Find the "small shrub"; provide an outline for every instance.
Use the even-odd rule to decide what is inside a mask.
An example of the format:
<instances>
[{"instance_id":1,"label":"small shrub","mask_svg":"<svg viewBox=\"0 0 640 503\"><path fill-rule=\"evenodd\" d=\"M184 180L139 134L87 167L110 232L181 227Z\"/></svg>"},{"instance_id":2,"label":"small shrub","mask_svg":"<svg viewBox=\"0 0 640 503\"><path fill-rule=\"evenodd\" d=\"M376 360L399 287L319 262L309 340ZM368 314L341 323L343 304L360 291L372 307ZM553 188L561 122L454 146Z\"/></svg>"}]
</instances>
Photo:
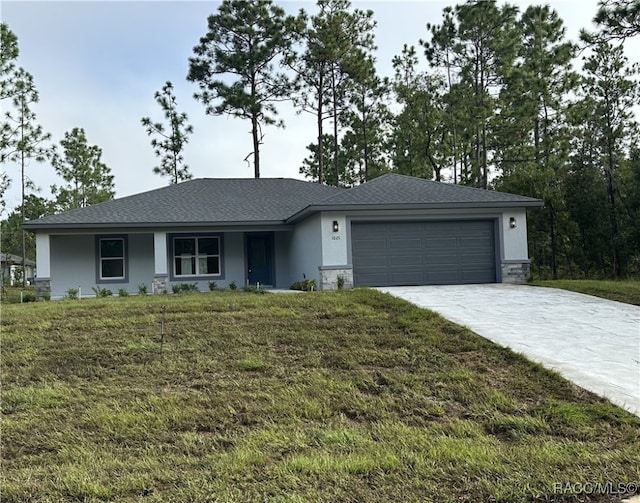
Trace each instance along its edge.
<instances>
[{"instance_id":1,"label":"small shrub","mask_svg":"<svg viewBox=\"0 0 640 503\"><path fill-rule=\"evenodd\" d=\"M118 291L119 298L120 297L125 297L129 296L129 292L125 289L124 288L120 288Z\"/></svg>"},{"instance_id":2,"label":"small shrub","mask_svg":"<svg viewBox=\"0 0 640 503\"><path fill-rule=\"evenodd\" d=\"M43 294L40 296L40 300L45 301L50 301L51 297L49 293L45 293L47 294Z\"/></svg>"},{"instance_id":3,"label":"small shrub","mask_svg":"<svg viewBox=\"0 0 640 503\"><path fill-rule=\"evenodd\" d=\"M185 293L197 292L199 291L197 283L183 283L181 284L172 286L172 290L174 294Z\"/></svg>"},{"instance_id":4,"label":"small shrub","mask_svg":"<svg viewBox=\"0 0 640 503\"><path fill-rule=\"evenodd\" d=\"M67 299L74 300L78 299L78 295L79 291L77 288L69 288L65 293L65 294L64 298Z\"/></svg>"},{"instance_id":5,"label":"small shrub","mask_svg":"<svg viewBox=\"0 0 640 503\"><path fill-rule=\"evenodd\" d=\"M236 281L231 281L229 284L229 289L233 291L237 290L237 285Z\"/></svg>"},{"instance_id":6,"label":"small shrub","mask_svg":"<svg viewBox=\"0 0 640 503\"><path fill-rule=\"evenodd\" d=\"M338 290L342 290L344 288L345 282L345 278L342 276L338 276L337 279L337 286Z\"/></svg>"},{"instance_id":7,"label":"small shrub","mask_svg":"<svg viewBox=\"0 0 640 503\"><path fill-rule=\"evenodd\" d=\"M209 281L208 286L210 291L214 291L218 290L218 287L216 282L214 281Z\"/></svg>"},{"instance_id":8,"label":"small shrub","mask_svg":"<svg viewBox=\"0 0 640 503\"><path fill-rule=\"evenodd\" d=\"M293 290L308 291L314 291L316 288L316 284L315 279L305 279L302 281L293 283L289 288Z\"/></svg>"},{"instance_id":9,"label":"small shrub","mask_svg":"<svg viewBox=\"0 0 640 503\"><path fill-rule=\"evenodd\" d=\"M97 286L92 288L97 298L100 297L102 298L112 296L113 292L109 289L103 288L99 286Z\"/></svg>"},{"instance_id":10,"label":"small shrub","mask_svg":"<svg viewBox=\"0 0 640 503\"><path fill-rule=\"evenodd\" d=\"M22 296L22 302L25 303L31 302L35 302L35 296L32 292L26 291L28 292L24 292Z\"/></svg>"},{"instance_id":11,"label":"small shrub","mask_svg":"<svg viewBox=\"0 0 640 503\"><path fill-rule=\"evenodd\" d=\"M147 286L145 283L141 283L139 284L138 285L138 294L141 295L147 295Z\"/></svg>"}]
</instances>

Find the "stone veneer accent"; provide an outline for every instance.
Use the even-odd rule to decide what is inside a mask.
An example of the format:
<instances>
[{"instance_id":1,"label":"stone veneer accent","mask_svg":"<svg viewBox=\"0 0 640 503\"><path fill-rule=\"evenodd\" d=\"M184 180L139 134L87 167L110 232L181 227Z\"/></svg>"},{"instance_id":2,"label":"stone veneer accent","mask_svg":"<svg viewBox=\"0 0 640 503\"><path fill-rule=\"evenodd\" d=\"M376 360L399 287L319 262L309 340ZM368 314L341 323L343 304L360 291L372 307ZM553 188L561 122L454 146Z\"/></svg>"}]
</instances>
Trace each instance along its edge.
<instances>
[{"instance_id":1,"label":"stone veneer accent","mask_svg":"<svg viewBox=\"0 0 640 503\"><path fill-rule=\"evenodd\" d=\"M168 275L155 275L152 284L152 293L157 294L162 294L167 293L168 281Z\"/></svg>"},{"instance_id":2,"label":"stone veneer accent","mask_svg":"<svg viewBox=\"0 0 640 503\"><path fill-rule=\"evenodd\" d=\"M519 284L527 282L530 277L530 263L527 259L526 261L504 261L501 266L502 276L502 283Z\"/></svg>"},{"instance_id":3,"label":"stone veneer accent","mask_svg":"<svg viewBox=\"0 0 640 503\"><path fill-rule=\"evenodd\" d=\"M353 270L351 266L319 266L320 276L320 281L319 290L338 290L338 277L343 277L344 281L343 289L353 289Z\"/></svg>"},{"instance_id":4,"label":"stone veneer accent","mask_svg":"<svg viewBox=\"0 0 640 503\"><path fill-rule=\"evenodd\" d=\"M35 294L36 300L40 300L44 298L50 298L51 290L51 280L48 278L35 278Z\"/></svg>"}]
</instances>

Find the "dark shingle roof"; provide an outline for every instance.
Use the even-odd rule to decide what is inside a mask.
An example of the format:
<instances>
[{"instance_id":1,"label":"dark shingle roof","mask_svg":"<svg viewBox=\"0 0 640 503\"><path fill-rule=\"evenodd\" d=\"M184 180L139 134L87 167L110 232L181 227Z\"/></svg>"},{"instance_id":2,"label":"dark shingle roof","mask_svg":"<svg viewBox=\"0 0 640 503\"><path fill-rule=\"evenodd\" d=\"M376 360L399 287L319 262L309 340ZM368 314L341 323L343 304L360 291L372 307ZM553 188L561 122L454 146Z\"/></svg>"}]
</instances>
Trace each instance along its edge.
<instances>
[{"instance_id":1,"label":"dark shingle roof","mask_svg":"<svg viewBox=\"0 0 640 503\"><path fill-rule=\"evenodd\" d=\"M74 227L137 226L160 226L169 224L192 225L213 224L281 223L293 214L312 204L344 190L333 187L292 179L197 179L67 212L24 223L26 229Z\"/></svg>"},{"instance_id":2,"label":"dark shingle roof","mask_svg":"<svg viewBox=\"0 0 640 503\"><path fill-rule=\"evenodd\" d=\"M305 217L311 212L329 209L343 210L354 209L392 209L445 208L449 209L460 208L488 208L542 206L543 202L539 199L507 193L427 180L398 174L386 174L368 182L336 194L303 210L289 219L295 221Z\"/></svg>"},{"instance_id":3,"label":"dark shingle roof","mask_svg":"<svg viewBox=\"0 0 640 503\"><path fill-rule=\"evenodd\" d=\"M388 174L347 190L294 179L198 179L43 218L25 223L25 229L56 228L156 227L171 226L278 224L299 220L316 211L326 210L411 208L475 208L541 206L542 201L528 197L431 181L395 174Z\"/></svg>"}]
</instances>

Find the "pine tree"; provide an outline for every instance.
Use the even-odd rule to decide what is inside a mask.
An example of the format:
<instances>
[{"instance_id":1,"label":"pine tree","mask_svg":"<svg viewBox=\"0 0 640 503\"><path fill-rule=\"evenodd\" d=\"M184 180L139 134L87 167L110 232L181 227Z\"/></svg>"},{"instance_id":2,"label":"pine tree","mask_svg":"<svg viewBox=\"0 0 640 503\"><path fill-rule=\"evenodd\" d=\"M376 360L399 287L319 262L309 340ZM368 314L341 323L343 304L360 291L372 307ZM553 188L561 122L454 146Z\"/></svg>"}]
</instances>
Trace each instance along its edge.
<instances>
[{"instance_id":1,"label":"pine tree","mask_svg":"<svg viewBox=\"0 0 640 503\"><path fill-rule=\"evenodd\" d=\"M51 192L56 198L56 206L59 212L83 207L113 199L115 194L113 176L110 169L101 161L102 151L98 146L88 144L84 128L74 128L71 132L66 132L63 140L61 140L62 154L55 152L52 158L52 164L57 173L67 184L63 186L52 185Z\"/></svg>"},{"instance_id":2,"label":"pine tree","mask_svg":"<svg viewBox=\"0 0 640 503\"><path fill-rule=\"evenodd\" d=\"M162 110L168 124L167 128L162 122L154 122L148 117L141 118L141 122L149 136L156 135L159 139L154 138L150 141L155 153L161 160L160 165L153 168L153 172L158 175L170 177L170 184L175 184L192 178L188 166L184 162L182 152L190 134L193 134L193 127L187 123L188 117L186 113L178 113L177 108L177 101L173 91L173 84L167 80L161 91L157 91L154 96Z\"/></svg>"},{"instance_id":3,"label":"pine tree","mask_svg":"<svg viewBox=\"0 0 640 503\"><path fill-rule=\"evenodd\" d=\"M6 127L7 137L6 150L3 154L2 161L16 162L20 165L21 185L21 216L23 223L25 219L24 207L28 189L36 187L27 175L26 169L32 159L39 163L45 161L50 154L50 150L46 143L50 137L37 122L37 118L31 107L39 101L39 96L34 83L32 75L20 67L15 73L10 92L12 105L12 110L6 112ZM23 239L22 254L23 260L22 269L23 287L26 287L26 267L25 263L26 257L26 232L23 230Z\"/></svg>"},{"instance_id":4,"label":"pine tree","mask_svg":"<svg viewBox=\"0 0 640 503\"><path fill-rule=\"evenodd\" d=\"M283 121L277 121L278 112L274 103L289 99L291 92L290 82L284 73L276 71L274 67L290 49L296 37L298 20L291 16L285 16L285 11L270 0L251 2L244 0L224 0L216 13L208 17L208 31L194 49L194 57L189 59L189 71L187 79L198 84L201 91L193 95L206 106L206 114L217 115L226 114L250 121L253 150L245 160L253 156L254 177L260 178L260 146L263 142L263 127L269 125L284 127Z\"/></svg>"}]
</instances>

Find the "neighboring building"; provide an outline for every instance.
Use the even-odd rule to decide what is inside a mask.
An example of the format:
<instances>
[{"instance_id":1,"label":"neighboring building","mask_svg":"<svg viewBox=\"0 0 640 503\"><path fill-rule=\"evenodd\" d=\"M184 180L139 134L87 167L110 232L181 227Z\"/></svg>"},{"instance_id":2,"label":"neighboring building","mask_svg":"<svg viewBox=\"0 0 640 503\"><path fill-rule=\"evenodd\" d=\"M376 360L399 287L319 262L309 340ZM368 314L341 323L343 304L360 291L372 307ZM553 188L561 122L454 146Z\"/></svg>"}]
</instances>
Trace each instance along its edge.
<instances>
[{"instance_id":1,"label":"neighboring building","mask_svg":"<svg viewBox=\"0 0 640 503\"><path fill-rule=\"evenodd\" d=\"M139 284L147 284L153 292L170 291L173 284L197 283L201 291L208 289L208 281L214 281L221 287L258 283L266 287L285 288L304 278L314 279L319 289L335 289L340 276L346 287L430 284L520 282L529 278L526 220L526 208L543 206L538 199L392 174L388 174L348 190L292 179L197 179L24 223L24 228L36 233L38 276L36 280L39 294L50 293L52 298L62 297L70 287L90 291L93 285L136 292Z\"/></svg>"},{"instance_id":2,"label":"neighboring building","mask_svg":"<svg viewBox=\"0 0 640 503\"><path fill-rule=\"evenodd\" d=\"M22 273L23 261L21 256L14 255L12 254L0 253L0 284L12 286L22 285ZM31 284L35 275L35 267L36 263L32 260L26 259L25 264L26 279Z\"/></svg>"}]
</instances>

